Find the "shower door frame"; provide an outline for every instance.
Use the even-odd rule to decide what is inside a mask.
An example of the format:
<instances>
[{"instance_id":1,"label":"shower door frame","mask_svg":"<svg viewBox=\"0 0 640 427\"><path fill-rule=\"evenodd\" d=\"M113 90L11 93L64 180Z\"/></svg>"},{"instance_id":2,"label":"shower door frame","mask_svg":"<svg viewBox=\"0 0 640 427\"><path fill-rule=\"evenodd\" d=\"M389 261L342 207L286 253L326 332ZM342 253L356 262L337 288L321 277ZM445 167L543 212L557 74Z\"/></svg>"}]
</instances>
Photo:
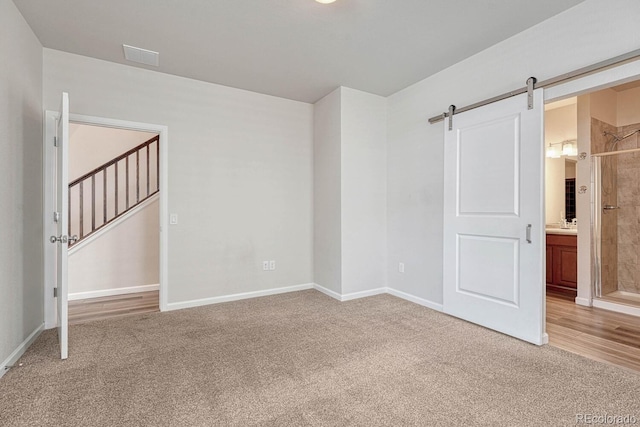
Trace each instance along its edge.
<instances>
[{"instance_id":1,"label":"shower door frame","mask_svg":"<svg viewBox=\"0 0 640 427\"><path fill-rule=\"evenodd\" d=\"M579 218L592 218L594 199L592 192L594 188L593 182L590 140L585 144L584 138L580 139L580 122L578 128L578 150L580 154L585 153L585 158L578 161L576 189L585 186L585 191L578 194L576 204L576 215L579 219L578 234L578 278L576 304L587 306L597 305L602 307L618 311L623 310L618 307L609 307L610 303L603 307L604 301L594 299L593 288L593 279L597 272L594 271L594 261L595 251L592 243L594 239L592 232L592 223L585 227L586 221ZM640 80L640 60L635 60L578 78L546 88L544 92L544 104L572 97L583 95L603 89L633 81ZM640 310L629 314L640 315ZM585 196L590 199L585 201ZM620 304L612 304L616 306Z\"/></svg>"},{"instance_id":2,"label":"shower door frame","mask_svg":"<svg viewBox=\"0 0 640 427\"><path fill-rule=\"evenodd\" d=\"M602 297L602 233L601 229L602 213L602 186L601 182L602 176L602 156L595 154L591 156L591 224L591 251L592 257L591 266L593 299Z\"/></svg>"},{"instance_id":3,"label":"shower door frame","mask_svg":"<svg viewBox=\"0 0 640 427\"><path fill-rule=\"evenodd\" d=\"M602 285L603 281L602 276L602 224L604 213L604 206L602 192L602 180L605 172L602 171L603 158L608 157L612 157L621 155L640 152L639 148L599 153L591 155L591 174L592 196L591 228L592 232L592 273L593 299L603 298ZM640 316L640 309L636 308L614 307L610 304L615 304L605 300L601 300L593 304L594 305L609 309L614 309L638 316Z\"/></svg>"}]
</instances>

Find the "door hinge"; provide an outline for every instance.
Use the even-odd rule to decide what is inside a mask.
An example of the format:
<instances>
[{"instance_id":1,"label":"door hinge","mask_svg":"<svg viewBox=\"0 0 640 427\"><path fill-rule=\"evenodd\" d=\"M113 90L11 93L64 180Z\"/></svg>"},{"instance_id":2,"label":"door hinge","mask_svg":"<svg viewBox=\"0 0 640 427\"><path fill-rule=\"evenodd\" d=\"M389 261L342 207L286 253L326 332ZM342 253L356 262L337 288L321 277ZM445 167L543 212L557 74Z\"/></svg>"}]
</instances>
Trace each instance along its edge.
<instances>
[{"instance_id":1,"label":"door hinge","mask_svg":"<svg viewBox=\"0 0 640 427\"><path fill-rule=\"evenodd\" d=\"M59 223L60 217L60 212L54 212L53 215L53 221L57 223L58 221Z\"/></svg>"},{"instance_id":2,"label":"door hinge","mask_svg":"<svg viewBox=\"0 0 640 427\"><path fill-rule=\"evenodd\" d=\"M57 147L58 145L57 136L54 136L53 140L54 144L54 147Z\"/></svg>"},{"instance_id":3,"label":"door hinge","mask_svg":"<svg viewBox=\"0 0 640 427\"><path fill-rule=\"evenodd\" d=\"M54 287L53 290L53 294L54 298L57 297L57 287Z\"/></svg>"}]
</instances>

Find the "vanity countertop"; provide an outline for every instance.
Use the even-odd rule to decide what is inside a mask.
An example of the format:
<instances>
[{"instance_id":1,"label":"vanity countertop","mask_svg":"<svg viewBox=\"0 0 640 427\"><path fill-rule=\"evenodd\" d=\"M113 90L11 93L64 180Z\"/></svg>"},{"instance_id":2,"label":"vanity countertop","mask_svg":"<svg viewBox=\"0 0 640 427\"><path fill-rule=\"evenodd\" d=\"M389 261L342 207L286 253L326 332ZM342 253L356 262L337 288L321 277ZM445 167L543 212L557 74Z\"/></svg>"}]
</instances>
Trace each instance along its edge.
<instances>
[{"instance_id":1,"label":"vanity countertop","mask_svg":"<svg viewBox=\"0 0 640 427\"><path fill-rule=\"evenodd\" d=\"M570 229L554 228L556 227L551 228L547 227L546 230L546 234L565 235L576 235L577 237L577 228Z\"/></svg>"}]
</instances>

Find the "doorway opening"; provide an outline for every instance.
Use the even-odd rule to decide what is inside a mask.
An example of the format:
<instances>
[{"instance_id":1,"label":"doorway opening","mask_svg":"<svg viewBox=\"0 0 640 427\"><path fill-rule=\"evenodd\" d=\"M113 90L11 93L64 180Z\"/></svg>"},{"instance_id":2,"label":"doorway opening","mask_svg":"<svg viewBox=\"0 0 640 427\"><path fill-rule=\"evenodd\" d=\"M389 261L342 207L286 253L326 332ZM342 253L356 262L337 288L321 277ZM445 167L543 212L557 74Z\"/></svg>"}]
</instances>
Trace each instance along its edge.
<instances>
[{"instance_id":1,"label":"doorway opening","mask_svg":"<svg viewBox=\"0 0 640 427\"><path fill-rule=\"evenodd\" d=\"M640 272L638 255L640 247L640 147L638 137L640 129L640 80L588 88L576 96L545 104L545 161L547 329L551 344L596 359L640 370L640 327L636 316L640 316Z\"/></svg>"},{"instance_id":2,"label":"doorway opening","mask_svg":"<svg viewBox=\"0 0 640 427\"><path fill-rule=\"evenodd\" d=\"M640 307L640 265L637 255L640 251L640 148L638 144L640 131L640 80L590 92L580 96L545 105L545 157L547 260L547 290L577 297L578 283L578 251L590 251L592 263L592 297ZM589 169L591 192L584 186L576 189L578 144L583 152L591 154ZM591 212L582 212L582 219L575 214L577 197L590 197ZM589 228L590 245L577 245L578 228Z\"/></svg>"},{"instance_id":3,"label":"doorway opening","mask_svg":"<svg viewBox=\"0 0 640 427\"><path fill-rule=\"evenodd\" d=\"M69 194L70 241L84 237L85 241L74 242L70 246L71 282L70 305L78 305L83 301L83 310L96 308L113 313L133 311L132 306L145 305L164 311L167 305L167 237L164 225L168 222L168 204L166 192L168 181L167 165L168 131L167 126L75 114L70 114L70 131L74 133L73 137L98 130L106 134L122 134L137 135L138 139L149 136L143 143L126 150L123 145L111 142L108 148L112 159L122 157L108 165L103 153L99 155L94 152L96 141L88 144L83 155L89 159L92 166L84 166L85 171L70 174L69 184L81 180L84 198L80 209L80 183L76 182ZM44 207L43 224L45 240L55 233L56 225L54 214L56 183L52 177L56 162L56 150L53 143L56 134L57 112L47 111L44 141ZM95 287L95 279L106 268L97 261L85 262L91 252L96 252L109 259L108 275L117 276L122 270L130 269L135 263L120 256L119 251L126 252L132 246L138 251L151 243L156 247L146 252L147 259L156 257L155 280L139 273L131 282L108 285L101 277ZM56 286L56 258L52 246L45 246L44 262L45 278L44 289L45 329L57 326L54 290ZM138 235L135 240L128 236L115 240L112 228L121 234L137 222L145 223L145 215L147 220L147 232ZM87 284L82 277L93 277L94 284ZM119 187L115 198L116 181L126 185ZM74 286L74 271L76 265L75 278L78 286ZM90 175L85 181L80 179L85 175ZM140 295L139 291L153 293ZM95 307L88 307L87 300ZM146 141L150 144L141 148Z\"/></svg>"},{"instance_id":4,"label":"doorway opening","mask_svg":"<svg viewBox=\"0 0 640 427\"><path fill-rule=\"evenodd\" d=\"M69 126L69 182L68 186L69 208L69 236L74 236L69 245L68 277L69 323L73 324L93 320L159 310L159 243L160 149L158 133L83 124L71 122Z\"/></svg>"}]
</instances>

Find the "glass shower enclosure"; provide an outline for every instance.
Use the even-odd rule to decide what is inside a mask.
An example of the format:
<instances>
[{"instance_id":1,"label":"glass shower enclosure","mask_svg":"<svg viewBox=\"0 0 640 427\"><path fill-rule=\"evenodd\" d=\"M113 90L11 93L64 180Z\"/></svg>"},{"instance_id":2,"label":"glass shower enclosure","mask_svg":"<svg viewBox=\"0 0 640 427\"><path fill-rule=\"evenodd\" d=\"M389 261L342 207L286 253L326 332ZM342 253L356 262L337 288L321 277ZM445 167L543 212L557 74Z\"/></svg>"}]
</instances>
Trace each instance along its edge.
<instances>
[{"instance_id":1,"label":"glass shower enclosure","mask_svg":"<svg viewBox=\"0 0 640 427\"><path fill-rule=\"evenodd\" d=\"M627 304L640 305L640 148L634 148L617 151L608 151L592 155L592 200L592 270L594 297Z\"/></svg>"}]
</instances>

